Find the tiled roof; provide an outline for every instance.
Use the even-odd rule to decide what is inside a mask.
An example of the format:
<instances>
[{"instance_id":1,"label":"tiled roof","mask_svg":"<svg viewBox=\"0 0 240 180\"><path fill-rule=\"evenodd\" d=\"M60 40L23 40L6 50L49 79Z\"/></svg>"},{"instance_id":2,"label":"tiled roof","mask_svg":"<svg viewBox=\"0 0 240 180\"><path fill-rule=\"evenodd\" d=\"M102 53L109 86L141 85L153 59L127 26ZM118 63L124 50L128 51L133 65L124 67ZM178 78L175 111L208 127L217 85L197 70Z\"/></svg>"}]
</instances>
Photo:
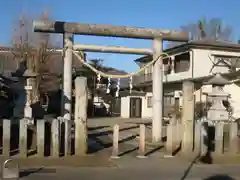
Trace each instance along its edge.
<instances>
[{"instance_id":1,"label":"tiled roof","mask_svg":"<svg viewBox=\"0 0 240 180\"><path fill-rule=\"evenodd\" d=\"M184 45L190 44L188 45L207 45L219 47L232 48L240 48L240 44L234 43L229 41L211 40L209 40L205 39L207 40L202 39L204 40L190 41Z\"/></svg>"}]
</instances>

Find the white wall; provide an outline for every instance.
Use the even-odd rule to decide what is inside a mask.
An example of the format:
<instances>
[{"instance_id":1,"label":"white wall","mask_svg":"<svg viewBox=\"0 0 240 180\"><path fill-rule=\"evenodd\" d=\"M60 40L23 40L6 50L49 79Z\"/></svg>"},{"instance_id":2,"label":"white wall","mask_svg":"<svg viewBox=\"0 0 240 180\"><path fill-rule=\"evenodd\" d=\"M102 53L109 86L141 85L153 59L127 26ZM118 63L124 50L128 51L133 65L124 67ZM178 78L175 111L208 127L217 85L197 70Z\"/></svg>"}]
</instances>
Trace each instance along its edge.
<instances>
[{"instance_id":1,"label":"white wall","mask_svg":"<svg viewBox=\"0 0 240 180\"><path fill-rule=\"evenodd\" d=\"M240 94L240 88L239 86L235 84L230 84L232 85L226 85L224 89L225 92L227 92L231 95L229 99L229 101L231 105L233 108L233 115L232 113L233 118L237 119L240 118L240 97L239 92Z\"/></svg>"},{"instance_id":2,"label":"white wall","mask_svg":"<svg viewBox=\"0 0 240 180\"><path fill-rule=\"evenodd\" d=\"M147 104L148 95L149 96L153 97L152 96L152 92L147 92L145 96L145 97L142 98L142 118L151 118L152 116L152 107L148 107Z\"/></svg>"},{"instance_id":3,"label":"white wall","mask_svg":"<svg viewBox=\"0 0 240 180\"><path fill-rule=\"evenodd\" d=\"M194 58L193 65L193 77L196 78L204 76L208 76L210 73L211 69L213 66L214 65L212 61L214 60L214 54L217 55L223 55L228 56L226 55L233 56L240 56L240 53L235 52L219 51L215 50L197 49L193 49L193 60ZM229 69L226 67L217 67L215 66L212 71L211 74L216 72L227 73Z\"/></svg>"},{"instance_id":4,"label":"white wall","mask_svg":"<svg viewBox=\"0 0 240 180\"><path fill-rule=\"evenodd\" d=\"M147 96L152 96L152 93L147 93L147 95L145 96L131 96L121 97L121 117L124 118L129 118L130 116L130 98L132 97L136 97L141 98L142 102L142 110L141 114L142 118L147 118L152 117L152 108L148 108L147 105Z\"/></svg>"},{"instance_id":5,"label":"white wall","mask_svg":"<svg viewBox=\"0 0 240 180\"><path fill-rule=\"evenodd\" d=\"M129 110L130 108L130 97L128 96L124 97L121 97L121 112L120 113L122 118L129 118L130 114Z\"/></svg>"}]
</instances>

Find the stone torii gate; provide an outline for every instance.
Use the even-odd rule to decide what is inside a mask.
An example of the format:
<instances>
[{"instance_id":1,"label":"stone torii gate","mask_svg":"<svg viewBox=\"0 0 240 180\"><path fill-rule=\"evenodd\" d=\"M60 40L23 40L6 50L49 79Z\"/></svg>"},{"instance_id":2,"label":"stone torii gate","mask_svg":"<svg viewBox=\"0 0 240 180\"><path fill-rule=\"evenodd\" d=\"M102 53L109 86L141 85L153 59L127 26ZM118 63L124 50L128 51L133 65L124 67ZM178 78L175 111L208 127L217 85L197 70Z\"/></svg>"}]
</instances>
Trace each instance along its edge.
<instances>
[{"instance_id":1,"label":"stone torii gate","mask_svg":"<svg viewBox=\"0 0 240 180\"><path fill-rule=\"evenodd\" d=\"M33 28L35 32L52 33L60 33L64 35L64 46L65 50L64 59L64 83L63 87L64 101L64 111L63 115L66 120L71 120L72 84L72 50L80 50L92 52L118 53L131 54L135 54L152 55L153 59L157 59L162 53L162 40L175 41L188 41L188 34L178 31L164 30L160 29L142 28L123 26L104 25L98 24L85 24L69 22L51 21L34 21ZM153 76L152 74L153 81L152 85L153 93L153 108L152 131L152 141L157 142L161 141L162 135L162 124L163 108L162 104L163 94L163 65L162 61L156 61L153 65ZM73 34L86 35L98 36L119 37L125 38L146 39L153 40L153 49L140 49L123 47L111 46L79 45L73 45Z\"/></svg>"}]
</instances>

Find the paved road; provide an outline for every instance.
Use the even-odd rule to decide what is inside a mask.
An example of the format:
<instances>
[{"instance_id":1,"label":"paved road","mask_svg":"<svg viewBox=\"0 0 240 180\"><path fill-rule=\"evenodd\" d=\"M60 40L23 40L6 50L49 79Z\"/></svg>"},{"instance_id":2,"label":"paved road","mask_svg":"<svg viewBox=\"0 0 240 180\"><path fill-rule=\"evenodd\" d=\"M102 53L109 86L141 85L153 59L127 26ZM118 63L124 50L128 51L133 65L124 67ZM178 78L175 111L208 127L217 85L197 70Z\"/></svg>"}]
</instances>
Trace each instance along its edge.
<instances>
[{"instance_id":1,"label":"paved road","mask_svg":"<svg viewBox=\"0 0 240 180\"><path fill-rule=\"evenodd\" d=\"M150 158L145 159L127 158L122 158L114 161L118 167L110 167L84 168L86 167L78 168L64 168L48 169L31 174L22 178L22 179L31 180L45 179L46 180L64 179L79 180L113 180L111 179L118 180L171 180L205 180L203 179L211 180L211 178L216 179L216 176L224 176L224 178L217 178L218 179L231 180L231 178L234 180L240 180L240 165L191 165L191 163L183 162L176 159Z\"/></svg>"}]
</instances>

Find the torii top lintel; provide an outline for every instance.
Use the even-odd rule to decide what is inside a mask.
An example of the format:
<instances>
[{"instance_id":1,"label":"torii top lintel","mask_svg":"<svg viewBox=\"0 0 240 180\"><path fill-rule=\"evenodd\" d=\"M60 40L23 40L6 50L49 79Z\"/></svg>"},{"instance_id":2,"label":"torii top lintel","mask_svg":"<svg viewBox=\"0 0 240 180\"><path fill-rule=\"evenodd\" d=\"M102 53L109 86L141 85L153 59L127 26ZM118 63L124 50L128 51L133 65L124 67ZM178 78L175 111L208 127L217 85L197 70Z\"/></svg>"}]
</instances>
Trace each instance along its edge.
<instances>
[{"instance_id":1,"label":"torii top lintel","mask_svg":"<svg viewBox=\"0 0 240 180\"><path fill-rule=\"evenodd\" d=\"M84 35L103 36L116 37L129 38L144 39L148 39L161 38L162 40L177 41L188 41L188 35L185 33L180 31L168 30L157 29L149 28L141 28L137 27L121 26L108 25L98 24L86 24L70 22L52 21L34 21L33 24L33 28L34 32L38 32L59 33L68 33Z\"/></svg>"}]
</instances>

